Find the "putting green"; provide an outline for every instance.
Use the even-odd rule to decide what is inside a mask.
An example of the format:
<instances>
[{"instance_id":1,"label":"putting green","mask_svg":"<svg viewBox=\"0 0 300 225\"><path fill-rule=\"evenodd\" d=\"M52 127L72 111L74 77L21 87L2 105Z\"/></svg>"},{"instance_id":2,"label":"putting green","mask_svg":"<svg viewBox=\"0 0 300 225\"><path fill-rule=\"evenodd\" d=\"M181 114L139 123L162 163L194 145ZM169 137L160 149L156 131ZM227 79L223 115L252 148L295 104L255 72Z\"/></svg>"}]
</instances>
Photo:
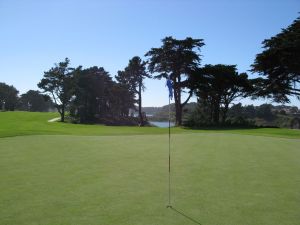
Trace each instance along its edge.
<instances>
[{"instance_id":1,"label":"putting green","mask_svg":"<svg viewBox=\"0 0 300 225\"><path fill-rule=\"evenodd\" d=\"M172 139L172 204L177 211L166 208L168 184L167 173L168 136L164 134L159 135L77 136L36 135L0 138L0 224L11 225L21 224L32 225L40 224L45 225L88 225L100 224L109 225L142 225L173 224L231 225L235 224L248 225L260 224L265 225L299 225L300 217L300 140L270 137L215 133L207 133L173 134Z\"/></svg>"}]
</instances>

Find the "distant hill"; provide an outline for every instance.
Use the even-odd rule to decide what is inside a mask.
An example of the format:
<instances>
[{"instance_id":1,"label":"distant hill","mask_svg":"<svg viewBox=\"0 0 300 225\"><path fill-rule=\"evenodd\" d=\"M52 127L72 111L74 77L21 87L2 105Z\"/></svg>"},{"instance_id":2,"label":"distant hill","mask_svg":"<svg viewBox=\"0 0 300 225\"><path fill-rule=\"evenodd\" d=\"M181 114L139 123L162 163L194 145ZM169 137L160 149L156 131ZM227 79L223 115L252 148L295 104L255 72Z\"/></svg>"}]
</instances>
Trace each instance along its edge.
<instances>
[{"instance_id":1,"label":"distant hill","mask_svg":"<svg viewBox=\"0 0 300 225\"><path fill-rule=\"evenodd\" d=\"M148 115L153 115L160 111L162 107L142 107L142 111L146 113Z\"/></svg>"},{"instance_id":2,"label":"distant hill","mask_svg":"<svg viewBox=\"0 0 300 225\"><path fill-rule=\"evenodd\" d=\"M142 110L148 115L148 119L154 121L168 121L169 117L169 105L164 105L166 106L158 107L143 107ZM183 110L183 118L195 109L197 105L197 103L193 102L186 104ZM174 121L175 119L175 105L173 102L171 105L170 103L171 120Z\"/></svg>"}]
</instances>

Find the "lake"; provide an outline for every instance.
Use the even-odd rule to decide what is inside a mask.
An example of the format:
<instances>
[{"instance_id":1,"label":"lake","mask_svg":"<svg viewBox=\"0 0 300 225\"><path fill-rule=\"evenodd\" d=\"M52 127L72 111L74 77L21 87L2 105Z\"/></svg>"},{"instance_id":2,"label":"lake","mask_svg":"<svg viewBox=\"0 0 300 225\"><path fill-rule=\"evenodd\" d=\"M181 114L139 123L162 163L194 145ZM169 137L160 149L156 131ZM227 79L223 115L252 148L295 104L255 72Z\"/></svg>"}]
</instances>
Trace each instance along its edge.
<instances>
[{"instance_id":1,"label":"lake","mask_svg":"<svg viewBox=\"0 0 300 225\"><path fill-rule=\"evenodd\" d=\"M165 128L169 126L169 122L167 121L163 122L153 121L149 121L150 124L157 127ZM170 123L171 127L172 127L176 124L173 122Z\"/></svg>"}]
</instances>

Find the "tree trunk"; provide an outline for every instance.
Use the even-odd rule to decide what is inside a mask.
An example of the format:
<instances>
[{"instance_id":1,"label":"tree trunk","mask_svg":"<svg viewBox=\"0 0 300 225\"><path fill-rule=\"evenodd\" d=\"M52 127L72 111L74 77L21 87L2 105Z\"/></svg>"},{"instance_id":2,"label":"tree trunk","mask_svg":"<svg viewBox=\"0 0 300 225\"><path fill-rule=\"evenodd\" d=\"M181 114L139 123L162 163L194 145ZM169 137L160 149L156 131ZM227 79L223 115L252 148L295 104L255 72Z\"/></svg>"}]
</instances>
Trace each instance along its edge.
<instances>
[{"instance_id":1,"label":"tree trunk","mask_svg":"<svg viewBox=\"0 0 300 225\"><path fill-rule=\"evenodd\" d=\"M219 105L216 101L214 104L213 118L213 122L216 124L219 124L220 108Z\"/></svg>"},{"instance_id":2,"label":"tree trunk","mask_svg":"<svg viewBox=\"0 0 300 225\"><path fill-rule=\"evenodd\" d=\"M61 122L64 122L65 120L65 105L63 102L62 105L61 114L60 112L61 116Z\"/></svg>"},{"instance_id":3,"label":"tree trunk","mask_svg":"<svg viewBox=\"0 0 300 225\"><path fill-rule=\"evenodd\" d=\"M210 103L209 110L209 123L212 124L213 122L213 114L214 108L213 110L213 105L214 104Z\"/></svg>"},{"instance_id":4,"label":"tree trunk","mask_svg":"<svg viewBox=\"0 0 300 225\"><path fill-rule=\"evenodd\" d=\"M181 98L181 90L179 84L179 80L177 83L176 78L173 79L174 92L175 108L175 122L176 126L181 126L182 124L182 115Z\"/></svg>"},{"instance_id":5,"label":"tree trunk","mask_svg":"<svg viewBox=\"0 0 300 225\"><path fill-rule=\"evenodd\" d=\"M176 114L177 118L177 122L176 120L177 123L176 124L177 126L181 126L182 124L182 109L181 104L178 105L177 116Z\"/></svg>"},{"instance_id":6,"label":"tree trunk","mask_svg":"<svg viewBox=\"0 0 300 225\"><path fill-rule=\"evenodd\" d=\"M144 126L144 124L142 112L142 99L141 94L142 90L142 86L143 85L139 84L138 99L138 108L139 114L140 126Z\"/></svg>"},{"instance_id":7,"label":"tree trunk","mask_svg":"<svg viewBox=\"0 0 300 225\"><path fill-rule=\"evenodd\" d=\"M228 104L225 104L222 114L222 123L224 124L226 121L227 118L228 106L229 108Z\"/></svg>"}]
</instances>

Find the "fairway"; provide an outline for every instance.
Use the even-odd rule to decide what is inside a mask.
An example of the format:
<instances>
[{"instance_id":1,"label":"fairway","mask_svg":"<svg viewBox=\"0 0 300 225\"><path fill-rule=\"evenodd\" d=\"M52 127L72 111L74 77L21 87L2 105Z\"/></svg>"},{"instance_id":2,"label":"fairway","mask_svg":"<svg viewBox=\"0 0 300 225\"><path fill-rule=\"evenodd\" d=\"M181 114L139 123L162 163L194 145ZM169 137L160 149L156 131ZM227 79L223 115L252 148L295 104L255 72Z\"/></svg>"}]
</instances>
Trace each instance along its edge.
<instances>
[{"instance_id":1,"label":"fairway","mask_svg":"<svg viewBox=\"0 0 300 225\"><path fill-rule=\"evenodd\" d=\"M166 134L154 135L150 134L138 135L94 136L39 135L8 137L0 138L0 224L11 225L21 224L28 225L38 224L49 225L57 224L62 225L94 225L98 224L113 225L164 225L173 224L231 225L235 224L248 225L260 224L265 225L298 225L300 220L300 162L300 139L292 139L223 133L186 133L172 135L172 204L177 211L166 208L168 197L167 158L168 138Z\"/></svg>"}]
</instances>

